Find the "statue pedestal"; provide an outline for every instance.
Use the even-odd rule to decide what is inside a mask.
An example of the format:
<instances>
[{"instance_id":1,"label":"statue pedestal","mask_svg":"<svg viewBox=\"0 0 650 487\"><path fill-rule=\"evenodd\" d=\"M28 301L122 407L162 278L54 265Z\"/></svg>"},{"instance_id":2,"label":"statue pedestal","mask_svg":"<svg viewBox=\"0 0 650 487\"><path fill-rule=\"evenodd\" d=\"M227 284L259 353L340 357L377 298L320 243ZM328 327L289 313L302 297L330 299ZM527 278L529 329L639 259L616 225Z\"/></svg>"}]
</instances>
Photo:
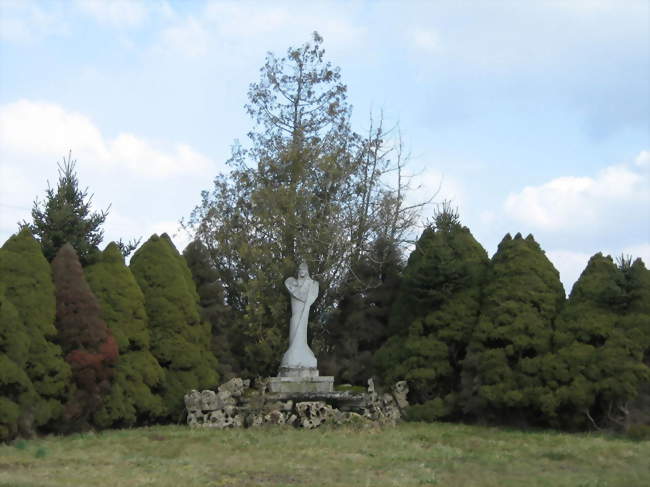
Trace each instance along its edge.
<instances>
[{"instance_id":1,"label":"statue pedestal","mask_svg":"<svg viewBox=\"0 0 650 487\"><path fill-rule=\"evenodd\" d=\"M278 377L269 378L269 392L274 393L324 393L333 392L333 388L334 376L318 376L318 368L297 368L281 367L279 371Z\"/></svg>"}]
</instances>

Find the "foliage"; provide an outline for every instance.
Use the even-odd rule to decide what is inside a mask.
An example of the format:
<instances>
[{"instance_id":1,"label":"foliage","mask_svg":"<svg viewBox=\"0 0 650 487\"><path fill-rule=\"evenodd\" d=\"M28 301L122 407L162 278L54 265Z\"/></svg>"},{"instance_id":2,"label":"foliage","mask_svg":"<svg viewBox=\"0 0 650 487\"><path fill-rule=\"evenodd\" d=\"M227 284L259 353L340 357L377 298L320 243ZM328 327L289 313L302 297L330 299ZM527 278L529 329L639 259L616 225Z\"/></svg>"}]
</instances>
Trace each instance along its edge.
<instances>
[{"instance_id":1,"label":"foliage","mask_svg":"<svg viewBox=\"0 0 650 487\"><path fill-rule=\"evenodd\" d=\"M467 227L462 226L456 212L444 206L438 209L433 224L424 231L411 255L404 271L401 285L392 311L391 322L392 337L376 355L377 366L386 384L405 379L409 382L411 402L419 403L435 400L435 408L428 410L436 417L459 416L458 393L460 387L461 365L478 318L482 288L489 260L485 251L474 238Z\"/></svg>"},{"instance_id":2,"label":"foliage","mask_svg":"<svg viewBox=\"0 0 650 487\"><path fill-rule=\"evenodd\" d=\"M101 316L100 304L85 280L82 268L76 253L70 244L65 244L59 250L52 263L53 274L56 293L56 326L58 330L57 339L71 368L76 389L71 399L67 404L65 413L66 429L84 429L90 426L90 419L93 413L101 407L104 399L110 391L115 366L118 356L118 349L116 341Z\"/></svg>"},{"instance_id":3,"label":"foliage","mask_svg":"<svg viewBox=\"0 0 650 487\"><path fill-rule=\"evenodd\" d=\"M29 337L13 304L6 298L4 285L0 282L0 441L5 441L12 438L18 434L21 420L30 422L31 409L37 398L31 382L24 371L28 356L29 342ZM29 424L26 426L31 430L33 425Z\"/></svg>"},{"instance_id":4,"label":"foliage","mask_svg":"<svg viewBox=\"0 0 650 487\"><path fill-rule=\"evenodd\" d=\"M50 265L44 257L39 244L27 229L23 228L19 233L9 238L0 251L0 283L5 284L6 298L17 311L21 326L16 328L14 340L23 343L19 346L14 343L8 348L24 350L21 328L28 337L26 355L21 351L19 355L27 358L18 360L19 367L25 371L37 394L33 402L34 425L40 427L57 422L63 411L63 404L67 397L71 372L68 364L64 361L60 346L54 343L56 332L54 324L56 308L54 288Z\"/></svg>"},{"instance_id":5,"label":"foliage","mask_svg":"<svg viewBox=\"0 0 650 487\"><path fill-rule=\"evenodd\" d=\"M178 252L167 235L160 236L154 235L133 255L130 265L131 270L144 296L146 310L149 321L152 353L164 370L164 378L161 385L161 394L165 408L164 417L177 420L183 409L183 395L192 389L214 388L218 381L217 362L210 349L210 329L209 324L201 320L198 305L199 300L191 274L184 259Z\"/></svg>"},{"instance_id":6,"label":"foliage","mask_svg":"<svg viewBox=\"0 0 650 487\"><path fill-rule=\"evenodd\" d=\"M112 242L106 248L96 262L85 269L86 278L93 292L100 302L103 318L117 342L120 357L116 367L114 382L109 395L105 399L102 407L94 414L94 423L101 427L118 426L133 426L136 422L149 421L161 415L163 410L162 400L155 392L163 377L163 371L150 351L150 335L145 307L144 296L130 270L124 263L124 258L118 244Z\"/></svg>"},{"instance_id":7,"label":"foliage","mask_svg":"<svg viewBox=\"0 0 650 487\"><path fill-rule=\"evenodd\" d=\"M247 110L257 125L250 134L250 149L235 145L229 164L231 173L215 177L213 191L203 191L201 202L192 213L188 224L207 248L224 289L227 304L232 310L232 323L226 326L242 335L241 342L231 344L243 375L274 375L287 340L290 309L288 296L282 284L303 259L310 265L310 273L320 284L321 293L312 308L310 329L320 335L327 316L340 298L340 288L352 266L380 237L399 242L411 228L416 208L403 206L405 185L401 173L401 151L391 152L381 125L371 127L366 138L351 131L349 121L351 109L346 100L346 89L338 69L325 60L321 37L314 32L313 42L289 50L283 59L269 53L258 83L250 85ZM398 182L396 190L384 186L381 177L392 167L396 169Z\"/></svg>"},{"instance_id":8,"label":"foliage","mask_svg":"<svg viewBox=\"0 0 650 487\"><path fill-rule=\"evenodd\" d=\"M237 330L233 330L228 326L233 324L232 314L225 302L223 286L219 278L219 273L214 267L208 250L200 240L194 240L183 250L183 256L191 273L199 298L200 311L202 320L210 324L212 332L211 346L214 353L219 359L218 364L218 372L223 382L240 374L238 361L233 357L231 343L236 343L238 350L242 348L241 335Z\"/></svg>"},{"instance_id":9,"label":"foliage","mask_svg":"<svg viewBox=\"0 0 650 487\"><path fill-rule=\"evenodd\" d=\"M369 377L373 375L373 355L388 337L388 320L399 283L403 265L400 250L394 243L383 238L373 244L371 251L363 254L357 263L353 265L343 289L340 302L327 321L325 340L327 345L321 356L320 367L323 375L333 375L339 383L365 385Z\"/></svg>"},{"instance_id":10,"label":"foliage","mask_svg":"<svg viewBox=\"0 0 650 487\"><path fill-rule=\"evenodd\" d=\"M101 228L108 214L108 209L98 212L91 212L91 205L92 195L88 197L88 189L81 191L75 169L76 161L71 159L71 152L58 166L59 181L56 190L48 186L45 199L42 203L35 199L32 211L32 223L29 227L33 234L40 240L43 252L48 261L52 260L62 246L66 243L70 243L77 252L81 261L85 265L91 261L98 251L97 247L103 239L103 232Z\"/></svg>"},{"instance_id":11,"label":"foliage","mask_svg":"<svg viewBox=\"0 0 650 487\"><path fill-rule=\"evenodd\" d=\"M554 321L564 302L565 294L557 272L531 234L525 239L518 233L513 240L509 234L504 237L491 261L478 324L473 335L463 367L463 404L466 412L483 419L512 422L537 423L546 421L553 413L555 400L552 389L546 385L543 376L546 370L555 366L555 358L552 353L552 337Z\"/></svg>"},{"instance_id":12,"label":"foliage","mask_svg":"<svg viewBox=\"0 0 650 487\"><path fill-rule=\"evenodd\" d=\"M630 407L635 399L644 400L638 395L650 381L650 376L647 359L650 346L650 281L648 277L650 273L639 258L634 263L622 261L619 268L611 258L598 253L592 257L573 288L567 304L557 322L555 338L558 362L549 379L556 390L560 425L577 426L607 424L613 421L624 427L629 427ZM632 416L643 416L640 411ZM646 414L645 421L650 421Z\"/></svg>"}]
</instances>

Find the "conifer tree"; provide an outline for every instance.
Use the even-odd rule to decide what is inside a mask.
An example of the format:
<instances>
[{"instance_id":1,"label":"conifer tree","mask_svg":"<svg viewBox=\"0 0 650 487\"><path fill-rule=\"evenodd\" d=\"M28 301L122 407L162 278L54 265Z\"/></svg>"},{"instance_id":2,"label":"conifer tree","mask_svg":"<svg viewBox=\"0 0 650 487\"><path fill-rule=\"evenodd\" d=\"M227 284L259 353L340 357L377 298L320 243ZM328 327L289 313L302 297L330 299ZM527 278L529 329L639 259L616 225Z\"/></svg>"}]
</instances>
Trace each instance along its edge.
<instances>
[{"instance_id":1,"label":"conifer tree","mask_svg":"<svg viewBox=\"0 0 650 487\"><path fill-rule=\"evenodd\" d=\"M98 247L103 238L103 232L101 228L108 214L108 209L98 212L91 212L91 205L92 195L88 197L88 189L81 190L75 169L76 161L71 159L71 152L59 165L59 178L56 190L48 186L44 202L34 201L32 212L33 223L28 226L32 232L40 241L44 254L48 261L52 260L60 248L67 242L71 244L78 254L80 260L86 266L98 252Z\"/></svg>"},{"instance_id":2,"label":"conifer tree","mask_svg":"<svg viewBox=\"0 0 650 487\"><path fill-rule=\"evenodd\" d=\"M474 238L467 227L461 225L457 212L444 204L436 215L433 225L425 230L418 241L405 269L399 293L394 306L391 322L395 334L376 356L377 365L386 382L392 382L402 379L408 380L413 403L426 403L427 417L434 418L458 414L457 398L460 385L461 363L465 357L467 347L478 318L482 287L488 263L487 253Z\"/></svg>"},{"instance_id":3,"label":"conifer tree","mask_svg":"<svg viewBox=\"0 0 650 487\"><path fill-rule=\"evenodd\" d=\"M66 405L65 418L65 429L84 429L90 426L90 421L93 414L102 407L104 399L110 392L115 366L118 356L117 343L101 316L101 311L99 303L85 280L81 264L73 247L66 243L58 252L52 263L53 274L56 293L56 325L58 332L57 339L72 370L72 376L76 389L71 399Z\"/></svg>"},{"instance_id":4,"label":"conifer tree","mask_svg":"<svg viewBox=\"0 0 650 487\"><path fill-rule=\"evenodd\" d=\"M37 428L57 422L63 411L63 405L67 398L71 371L69 365L64 361L60 346L55 343L56 328L54 324L56 309L54 288L51 267L44 257L40 246L26 227L18 233L9 238L0 251L0 282L4 283L6 291L6 298L17 311L21 326L29 337L26 361L20 364L32 383L37 395L33 404L34 423Z\"/></svg>"},{"instance_id":5,"label":"conifer tree","mask_svg":"<svg viewBox=\"0 0 650 487\"><path fill-rule=\"evenodd\" d=\"M183 250L183 256L191 273L199 298L200 311L202 320L210 324L212 332L211 348L218 358L218 372L222 381L226 380L240 374L242 366L235 358L232 352L231 343L235 343L240 351L243 345L242 334L233 330L233 318L231 310L225 301L226 299L219 273L212 263L208 250L200 240L194 240Z\"/></svg>"},{"instance_id":6,"label":"conifer tree","mask_svg":"<svg viewBox=\"0 0 650 487\"><path fill-rule=\"evenodd\" d=\"M101 408L94 414L94 423L101 427L118 426L131 426L139 422L149 422L163 414L162 398L156 393L164 374L162 369L150 351L150 335L143 294L131 272L124 262L124 258L117 243L112 242L106 248L96 262L85 269L86 278L93 292L100 302L103 318L116 340L119 350L119 360L116 367L113 385Z\"/></svg>"},{"instance_id":7,"label":"conifer tree","mask_svg":"<svg viewBox=\"0 0 650 487\"><path fill-rule=\"evenodd\" d=\"M328 321L326 327L327 347L319 358L319 366L325 375L333 375L338 382L358 385L365 385L374 372L373 356L388 337L388 322L390 313L400 280L403 264L399 249L394 243L383 238L374 243L368 254L363 254L350 272L339 305Z\"/></svg>"},{"instance_id":8,"label":"conifer tree","mask_svg":"<svg viewBox=\"0 0 650 487\"><path fill-rule=\"evenodd\" d=\"M183 258L178 252L167 235L153 235L132 257L130 266L134 276L144 295L151 336L151 351L165 371L161 389L166 417L176 420L183 410L183 395L192 389L198 389L215 387L218 381L217 362L210 349L210 326L201 320L198 305L199 299L189 270Z\"/></svg>"},{"instance_id":9,"label":"conifer tree","mask_svg":"<svg viewBox=\"0 0 650 487\"><path fill-rule=\"evenodd\" d=\"M560 426L581 427L618 421L624 423L627 418L627 403L635 399L644 383L649 379L647 364L643 364L650 342L649 331L650 315L646 301L648 295L647 270L640 260L622 268L617 267L611 257L596 253L590 260L573 288L567 304L557 321L555 337L558 361L549 377L555 387L557 418L553 418Z\"/></svg>"},{"instance_id":10,"label":"conifer tree","mask_svg":"<svg viewBox=\"0 0 650 487\"><path fill-rule=\"evenodd\" d=\"M491 261L478 324L471 340L468 355L464 361L463 400L465 411L479 417L502 421L536 423L545 421L545 413L553 399L553 392L544 384L543 371L553 366L552 337L554 321L565 299L564 291L557 271L530 234L525 240L518 233L513 240L509 234L504 237Z\"/></svg>"},{"instance_id":11,"label":"conifer tree","mask_svg":"<svg viewBox=\"0 0 650 487\"><path fill-rule=\"evenodd\" d=\"M0 281L0 441L9 440L18 434L21 423L27 423L26 427L27 431L22 431L23 435L33 433L33 408L37 398L31 382L24 371L28 357L29 345L29 337L14 306L5 296L5 286ZM0 250L1 254L5 250Z\"/></svg>"}]
</instances>

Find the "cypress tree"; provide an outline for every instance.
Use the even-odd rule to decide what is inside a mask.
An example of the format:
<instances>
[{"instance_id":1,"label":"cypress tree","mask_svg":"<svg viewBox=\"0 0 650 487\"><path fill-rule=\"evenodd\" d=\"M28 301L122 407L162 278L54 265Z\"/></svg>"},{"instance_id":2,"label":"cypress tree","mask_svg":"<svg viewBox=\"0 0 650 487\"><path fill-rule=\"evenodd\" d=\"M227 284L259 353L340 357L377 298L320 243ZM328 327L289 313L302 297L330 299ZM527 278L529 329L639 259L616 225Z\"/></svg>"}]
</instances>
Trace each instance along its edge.
<instances>
[{"instance_id":1,"label":"cypress tree","mask_svg":"<svg viewBox=\"0 0 650 487\"><path fill-rule=\"evenodd\" d=\"M149 319L151 338L151 351L163 368L165 373L161 388L166 417L174 419L183 412L183 395L192 389L215 387L218 380L217 362L210 349L210 326L201 320L198 305L199 299L189 270L183 258L178 252L167 235L153 235L133 256L130 265L133 274L144 295L146 311Z\"/></svg>"},{"instance_id":2,"label":"cypress tree","mask_svg":"<svg viewBox=\"0 0 650 487\"><path fill-rule=\"evenodd\" d=\"M21 423L26 424L26 431L20 433L27 434L33 433L33 406L37 398L32 384L24 370L28 358L29 344L29 337L13 304L5 297L5 285L0 282L0 441L5 441L12 438L18 433Z\"/></svg>"},{"instance_id":3,"label":"cypress tree","mask_svg":"<svg viewBox=\"0 0 650 487\"><path fill-rule=\"evenodd\" d=\"M143 294L131 272L124 262L124 258L117 243L111 242L99 257L97 262L87 267L85 271L87 281L101 305L101 315L116 340L119 351L119 360L116 367L114 381L110 393L94 416L94 423L101 427L118 426L130 426L139 421L151 421L163 413L162 398L155 393L163 377L162 369L150 351L150 336Z\"/></svg>"},{"instance_id":4,"label":"cypress tree","mask_svg":"<svg viewBox=\"0 0 650 487\"><path fill-rule=\"evenodd\" d=\"M374 372L373 356L388 337L388 322L392 306L397 294L403 264L399 249L396 244L380 238L374 243L369 252L365 253L353 267L348 277L341 301L326 325L327 348L319 357L319 365L326 375L334 375L339 382L357 385L364 385Z\"/></svg>"},{"instance_id":5,"label":"cypress tree","mask_svg":"<svg viewBox=\"0 0 650 487\"><path fill-rule=\"evenodd\" d=\"M589 261L587 266L574 286L566 306L557 321L555 337L558 362L551 375L552 385L556 389L557 419L558 424L571 427L582 427L589 424L600 424L621 418L626 421L625 405L637 397L642 387L648 380L648 366L643 361L647 357L650 335L648 304L648 271L639 259L629 266L617 267L611 257L596 253Z\"/></svg>"},{"instance_id":6,"label":"cypress tree","mask_svg":"<svg viewBox=\"0 0 650 487\"><path fill-rule=\"evenodd\" d=\"M56 423L63 411L63 405L67 398L71 373L69 365L64 361L60 346L54 342L56 333L56 329L54 325L56 308L51 267L43 255L39 244L27 229L23 228L19 233L9 238L0 251L0 282L4 283L7 299L17 311L21 326L29 337L26 361L20 365L26 373L37 394L33 405L34 422L37 427Z\"/></svg>"},{"instance_id":7,"label":"cypress tree","mask_svg":"<svg viewBox=\"0 0 650 487\"><path fill-rule=\"evenodd\" d=\"M461 364L465 357L468 343L475 327L480 307L481 291L488 263L487 253L474 238L468 228L461 225L457 213L447 207L443 207L434 220L434 225L425 230L419 239L404 271L401 287L393 310L392 323L396 333L376 356L378 368L389 383L401 379L407 379L411 390L410 397L414 403L425 403L425 407L412 409L411 414L425 413L430 418L458 415L458 393L460 386Z\"/></svg>"},{"instance_id":8,"label":"cypress tree","mask_svg":"<svg viewBox=\"0 0 650 487\"><path fill-rule=\"evenodd\" d=\"M219 357L217 370L222 380L226 380L235 376L241 372L240 365L233 355L231 347L231 342L237 342L241 349L241 339L237 333L233 333L233 318L231 310L227 304L219 273L211 261L208 250L200 240L194 240L183 250L183 256L191 273L198 294L201 319L210 324L212 335L211 348L215 355Z\"/></svg>"},{"instance_id":9,"label":"cypress tree","mask_svg":"<svg viewBox=\"0 0 650 487\"><path fill-rule=\"evenodd\" d=\"M56 326L58 330L57 338L65 355L65 359L70 366L76 389L71 399L66 405L65 417L66 423L65 427L72 429L84 429L90 426L91 416L102 407L103 401L110 391L118 350L116 341L102 318L99 303L86 282L78 256L70 244L65 244L58 252L52 263L56 295Z\"/></svg>"},{"instance_id":10,"label":"cypress tree","mask_svg":"<svg viewBox=\"0 0 650 487\"><path fill-rule=\"evenodd\" d=\"M553 396L552 392L545 384L543 371L553 366L552 337L554 321L565 299L564 291L557 271L530 234L525 240L518 233L513 240L509 234L504 237L490 263L479 320L469 347L468 355L464 362L463 399L465 411L479 417L502 421L520 421L536 423L543 420Z\"/></svg>"}]
</instances>

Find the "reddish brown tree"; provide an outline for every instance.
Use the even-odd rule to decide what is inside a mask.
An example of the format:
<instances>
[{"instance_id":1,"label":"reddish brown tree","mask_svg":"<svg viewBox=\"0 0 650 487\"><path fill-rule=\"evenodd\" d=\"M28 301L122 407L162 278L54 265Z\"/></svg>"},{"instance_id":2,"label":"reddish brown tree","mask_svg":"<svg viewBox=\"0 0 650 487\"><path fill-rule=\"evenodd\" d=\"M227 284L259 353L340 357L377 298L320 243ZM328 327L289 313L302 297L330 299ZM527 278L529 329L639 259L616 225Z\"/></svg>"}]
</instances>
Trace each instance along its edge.
<instances>
[{"instance_id":1,"label":"reddish brown tree","mask_svg":"<svg viewBox=\"0 0 650 487\"><path fill-rule=\"evenodd\" d=\"M70 244L65 244L58 252L52 263L54 281L56 293L56 325L58 332L58 341L71 368L73 378L76 388L66 406L65 417L67 429L84 429L90 426L89 417L102 406L104 396L109 392L118 355L118 348L115 340L101 316L100 304L87 283L77 254Z\"/></svg>"}]
</instances>

